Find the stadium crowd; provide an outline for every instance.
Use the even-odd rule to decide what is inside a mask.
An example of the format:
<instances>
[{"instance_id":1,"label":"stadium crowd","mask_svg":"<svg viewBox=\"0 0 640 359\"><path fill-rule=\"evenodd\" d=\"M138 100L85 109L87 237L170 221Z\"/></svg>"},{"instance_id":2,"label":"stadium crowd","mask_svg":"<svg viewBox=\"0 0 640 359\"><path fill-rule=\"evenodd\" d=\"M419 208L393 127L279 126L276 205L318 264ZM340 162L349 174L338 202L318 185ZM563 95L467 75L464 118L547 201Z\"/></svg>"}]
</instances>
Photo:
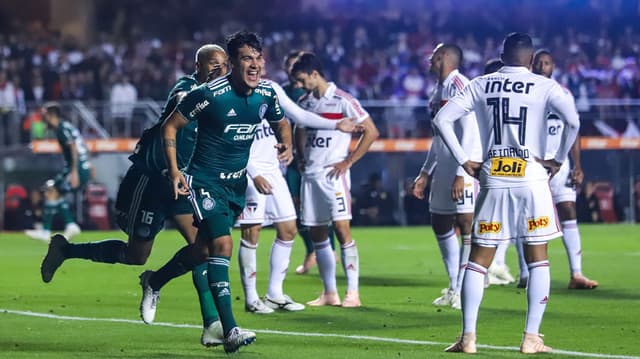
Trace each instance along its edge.
<instances>
[{"instance_id":1,"label":"stadium crowd","mask_svg":"<svg viewBox=\"0 0 640 359\"><path fill-rule=\"evenodd\" d=\"M464 52L463 70L471 77L480 74L485 61L498 55L499 42L507 30L522 29L535 35L536 46L548 47L557 59L556 78L571 90L576 98L640 98L639 46L640 32L632 20L640 11L634 1L588 1L548 0L537 3L468 1L464 7L456 7L452 0L423 5L400 1L392 9L359 1L319 2L314 6L302 2L295 4L282 0L272 1L274 6L255 8L246 1L214 3L160 1L157 6L145 6L142 0L111 1L106 5L99 5L98 40L82 46L74 37L65 36L41 23L5 19L0 40L0 107L24 107L24 101L63 100L67 99L119 101L123 93L131 99L163 100L168 89L179 75L191 71L193 50L205 42L220 42L225 34L241 28L256 29L264 36L270 76L277 80L285 79L280 60L293 48L316 52L323 58L330 77L359 99L408 100L426 99L436 82L428 75L426 59L437 43L445 41L459 44ZM553 13L570 14L560 21L554 18Z\"/></svg>"}]
</instances>

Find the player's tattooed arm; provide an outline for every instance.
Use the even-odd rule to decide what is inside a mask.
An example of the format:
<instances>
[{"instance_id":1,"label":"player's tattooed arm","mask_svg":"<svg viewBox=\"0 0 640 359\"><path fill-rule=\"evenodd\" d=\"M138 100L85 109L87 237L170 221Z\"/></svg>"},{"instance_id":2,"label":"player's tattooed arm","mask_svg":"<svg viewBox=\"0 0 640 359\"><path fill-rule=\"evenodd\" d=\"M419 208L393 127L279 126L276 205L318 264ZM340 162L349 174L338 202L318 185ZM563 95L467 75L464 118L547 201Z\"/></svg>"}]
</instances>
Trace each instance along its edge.
<instances>
[{"instance_id":1,"label":"player's tattooed arm","mask_svg":"<svg viewBox=\"0 0 640 359\"><path fill-rule=\"evenodd\" d=\"M176 142L175 138L164 138L164 146L167 147L176 147Z\"/></svg>"},{"instance_id":2,"label":"player's tattooed arm","mask_svg":"<svg viewBox=\"0 0 640 359\"><path fill-rule=\"evenodd\" d=\"M165 152L165 156L169 177L173 185L174 198L177 199L179 195L188 195L188 186L184 177L178 168L176 142L176 135L179 129L183 127L187 124L187 120L183 117L179 111L174 111L164 122L162 126L162 133Z\"/></svg>"}]
</instances>

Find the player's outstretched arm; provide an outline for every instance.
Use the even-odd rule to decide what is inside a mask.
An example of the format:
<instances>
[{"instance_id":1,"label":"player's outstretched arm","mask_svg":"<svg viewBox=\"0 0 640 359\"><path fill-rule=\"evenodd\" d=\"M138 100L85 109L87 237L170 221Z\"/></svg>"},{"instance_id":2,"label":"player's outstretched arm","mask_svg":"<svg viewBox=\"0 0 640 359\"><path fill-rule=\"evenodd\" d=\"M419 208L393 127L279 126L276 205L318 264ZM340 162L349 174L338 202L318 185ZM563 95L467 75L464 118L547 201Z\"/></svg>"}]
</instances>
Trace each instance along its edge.
<instances>
[{"instance_id":1,"label":"player's outstretched arm","mask_svg":"<svg viewBox=\"0 0 640 359\"><path fill-rule=\"evenodd\" d=\"M187 124L187 120L181 115L179 111L174 111L164 122L162 126L163 140L169 177L173 185L174 199L177 199L179 195L188 195L188 186L184 177L178 168L176 146L176 135L179 129L183 127Z\"/></svg>"}]
</instances>

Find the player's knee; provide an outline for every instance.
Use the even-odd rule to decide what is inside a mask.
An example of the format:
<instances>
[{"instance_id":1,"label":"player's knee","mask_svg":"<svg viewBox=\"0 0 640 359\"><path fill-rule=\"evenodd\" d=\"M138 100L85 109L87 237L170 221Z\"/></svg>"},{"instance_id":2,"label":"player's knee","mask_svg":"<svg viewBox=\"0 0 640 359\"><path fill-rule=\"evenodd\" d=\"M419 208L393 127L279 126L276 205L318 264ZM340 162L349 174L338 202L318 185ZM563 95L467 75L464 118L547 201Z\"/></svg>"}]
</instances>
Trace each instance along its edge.
<instances>
[{"instance_id":1,"label":"player's knee","mask_svg":"<svg viewBox=\"0 0 640 359\"><path fill-rule=\"evenodd\" d=\"M277 235L280 240L285 241L290 241L294 239L298 232L298 230L296 224L294 220L288 222L284 222L278 225L277 230Z\"/></svg>"},{"instance_id":2,"label":"player's knee","mask_svg":"<svg viewBox=\"0 0 640 359\"><path fill-rule=\"evenodd\" d=\"M142 265L146 264L148 258L148 254L146 255L137 254L129 256L128 254L127 258L127 264L132 265Z\"/></svg>"}]
</instances>

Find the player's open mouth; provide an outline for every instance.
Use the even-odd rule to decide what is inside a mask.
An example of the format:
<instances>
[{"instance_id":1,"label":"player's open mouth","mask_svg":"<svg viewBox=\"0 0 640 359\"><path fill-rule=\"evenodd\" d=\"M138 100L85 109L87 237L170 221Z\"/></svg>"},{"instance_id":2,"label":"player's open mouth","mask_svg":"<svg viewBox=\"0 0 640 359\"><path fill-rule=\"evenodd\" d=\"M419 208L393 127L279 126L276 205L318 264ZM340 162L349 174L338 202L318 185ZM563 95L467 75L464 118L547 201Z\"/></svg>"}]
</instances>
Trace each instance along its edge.
<instances>
[{"instance_id":1,"label":"player's open mouth","mask_svg":"<svg viewBox=\"0 0 640 359\"><path fill-rule=\"evenodd\" d=\"M247 74L249 80L254 81L258 81L259 76L259 72L257 71L248 71Z\"/></svg>"}]
</instances>

